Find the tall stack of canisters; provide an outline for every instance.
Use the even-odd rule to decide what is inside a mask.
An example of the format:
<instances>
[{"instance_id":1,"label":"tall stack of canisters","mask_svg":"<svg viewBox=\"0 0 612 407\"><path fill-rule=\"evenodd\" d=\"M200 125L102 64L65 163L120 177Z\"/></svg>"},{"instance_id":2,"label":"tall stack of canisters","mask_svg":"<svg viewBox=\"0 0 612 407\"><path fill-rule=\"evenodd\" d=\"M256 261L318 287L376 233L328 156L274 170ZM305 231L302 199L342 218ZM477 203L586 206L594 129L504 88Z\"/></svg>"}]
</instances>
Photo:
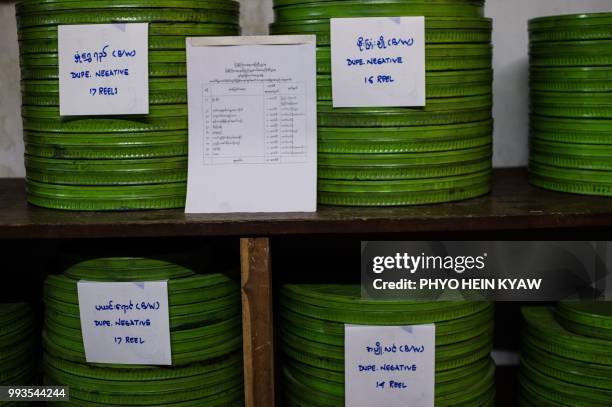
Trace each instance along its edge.
<instances>
[{"instance_id":1,"label":"tall stack of canisters","mask_svg":"<svg viewBox=\"0 0 612 407\"><path fill-rule=\"evenodd\" d=\"M322 204L370 206L421 204L461 200L485 194L490 190L492 119L492 69L491 20L484 17L484 0L274 0L275 21L271 26L271 34L316 34L317 40L319 176L319 199ZM426 40L426 108L333 108L331 86L330 19L345 17L398 17L403 16L425 16Z\"/></svg>"},{"instance_id":2,"label":"tall stack of canisters","mask_svg":"<svg viewBox=\"0 0 612 407\"><path fill-rule=\"evenodd\" d=\"M35 384L38 367L36 355L36 346L39 342L37 328L32 310L27 303L2 303L0 307L0 386L23 386ZM0 401L0 406L21 404L17 403Z\"/></svg>"},{"instance_id":3,"label":"tall stack of canisters","mask_svg":"<svg viewBox=\"0 0 612 407\"><path fill-rule=\"evenodd\" d=\"M188 133L185 40L186 36L239 35L239 4L230 0L21 0L16 5L22 80L22 110L26 156L28 199L32 204L51 208L71 210L123 210L184 207L186 190ZM59 106L58 55L58 26L68 24L149 23L149 114L125 116L60 116Z\"/></svg>"},{"instance_id":4,"label":"tall stack of canisters","mask_svg":"<svg viewBox=\"0 0 612 407\"><path fill-rule=\"evenodd\" d=\"M238 284L224 274L196 274L190 269L166 260L139 258L100 258L77 263L62 274L49 276L45 283L45 323L43 335L44 353L44 375L46 384L70 386L70 406L171 406L175 407L200 406L240 406L244 404L240 290ZM168 295L172 366L121 365L109 364L87 364L82 336L77 286L79 280L113 282L168 281Z\"/></svg>"},{"instance_id":5,"label":"tall stack of canisters","mask_svg":"<svg viewBox=\"0 0 612 407\"><path fill-rule=\"evenodd\" d=\"M612 13L546 17L534 19L529 22L531 67L531 133L530 182L537 186L558 191L592 195L612 195L612 99Z\"/></svg>"},{"instance_id":6,"label":"tall stack of canisters","mask_svg":"<svg viewBox=\"0 0 612 407\"><path fill-rule=\"evenodd\" d=\"M285 406L332 407L345 405L345 324L386 326L401 325L436 324L435 357L435 407L450 406L495 406L495 366L489 356L493 340L493 304L486 302L421 302L394 300L370 301L361 298L360 285L323 285L293 284L283 286L280 293L280 336L283 359L282 373L283 379L282 389Z\"/></svg>"},{"instance_id":7,"label":"tall stack of canisters","mask_svg":"<svg viewBox=\"0 0 612 407\"><path fill-rule=\"evenodd\" d=\"M564 302L555 307L527 307L523 309L525 326L522 339L520 381L520 404L525 407L546 406L612 406L612 304L608 302Z\"/></svg>"}]
</instances>

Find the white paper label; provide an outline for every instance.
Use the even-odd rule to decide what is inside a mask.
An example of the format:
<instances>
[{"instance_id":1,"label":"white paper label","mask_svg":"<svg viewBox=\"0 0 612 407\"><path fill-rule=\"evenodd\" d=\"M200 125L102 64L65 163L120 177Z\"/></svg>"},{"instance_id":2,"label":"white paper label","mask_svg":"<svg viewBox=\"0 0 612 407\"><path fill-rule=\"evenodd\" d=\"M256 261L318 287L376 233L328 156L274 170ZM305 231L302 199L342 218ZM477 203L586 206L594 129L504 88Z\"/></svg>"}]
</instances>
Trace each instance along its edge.
<instances>
[{"instance_id":1,"label":"white paper label","mask_svg":"<svg viewBox=\"0 0 612 407\"><path fill-rule=\"evenodd\" d=\"M58 38L60 109L60 116L149 114L148 25L146 23L130 24L58 25Z\"/></svg>"},{"instance_id":2,"label":"white paper label","mask_svg":"<svg viewBox=\"0 0 612 407\"><path fill-rule=\"evenodd\" d=\"M169 320L168 297L167 282L96 282L78 281L78 292L81 327L87 363L96 363L159 365L172 365Z\"/></svg>"},{"instance_id":3,"label":"white paper label","mask_svg":"<svg viewBox=\"0 0 612 407\"><path fill-rule=\"evenodd\" d=\"M402 326L367 326L345 325L345 406L350 407L369 407L374 406L397 407L434 407L435 373L435 325Z\"/></svg>"},{"instance_id":4,"label":"white paper label","mask_svg":"<svg viewBox=\"0 0 612 407\"><path fill-rule=\"evenodd\" d=\"M331 51L333 107L392 107L425 106L425 17L377 17L373 18L331 18Z\"/></svg>"},{"instance_id":5,"label":"white paper label","mask_svg":"<svg viewBox=\"0 0 612 407\"><path fill-rule=\"evenodd\" d=\"M187 38L189 122L189 169L186 213L266 212L316 212L317 145L315 36L276 36L272 37L243 37Z\"/></svg>"}]
</instances>

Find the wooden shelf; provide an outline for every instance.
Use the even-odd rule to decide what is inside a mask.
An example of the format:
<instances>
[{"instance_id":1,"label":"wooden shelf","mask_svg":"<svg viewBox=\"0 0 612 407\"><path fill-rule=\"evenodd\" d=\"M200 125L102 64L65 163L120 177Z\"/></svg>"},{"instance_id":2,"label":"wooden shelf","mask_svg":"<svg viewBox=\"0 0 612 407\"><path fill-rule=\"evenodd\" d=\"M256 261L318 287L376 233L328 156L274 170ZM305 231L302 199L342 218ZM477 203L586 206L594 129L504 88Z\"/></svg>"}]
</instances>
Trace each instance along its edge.
<instances>
[{"instance_id":1,"label":"wooden shelf","mask_svg":"<svg viewBox=\"0 0 612 407\"><path fill-rule=\"evenodd\" d=\"M28 205L25 196L25 183L23 179L0 179L0 238L94 238L192 236L258 236L344 234L357 234L513 230L570 228L612 226L612 198L593 197L558 193L538 189L527 184L525 169L502 169L495 171L493 192L489 196L456 203L407 207L371 208L321 207L317 213L186 215L180 210L105 213L71 212L44 209Z\"/></svg>"},{"instance_id":2,"label":"wooden shelf","mask_svg":"<svg viewBox=\"0 0 612 407\"><path fill-rule=\"evenodd\" d=\"M276 403L275 366L273 320L271 249L270 239L277 236L342 235L352 234L356 237L373 234L406 233L485 232L537 230L546 231L566 230L572 234L577 229L612 227L612 198L592 197L557 193L536 188L527 184L526 169L503 169L494 171L494 185L492 194L481 198L448 204L387 208L365 208L321 207L317 213L198 215L185 215L182 210L100 213L59 211L34 207L26 203L25 183L23 179L0 179L0 239L37 239L198 236L232 236L241 238L242 290L245 373L245 394L247 407L273 407ZM500 389L499 406L511 405L515 388L505 385L515 381L516 371L511 369L504 376L500 370Z\"/></svg>"}]
</instances>

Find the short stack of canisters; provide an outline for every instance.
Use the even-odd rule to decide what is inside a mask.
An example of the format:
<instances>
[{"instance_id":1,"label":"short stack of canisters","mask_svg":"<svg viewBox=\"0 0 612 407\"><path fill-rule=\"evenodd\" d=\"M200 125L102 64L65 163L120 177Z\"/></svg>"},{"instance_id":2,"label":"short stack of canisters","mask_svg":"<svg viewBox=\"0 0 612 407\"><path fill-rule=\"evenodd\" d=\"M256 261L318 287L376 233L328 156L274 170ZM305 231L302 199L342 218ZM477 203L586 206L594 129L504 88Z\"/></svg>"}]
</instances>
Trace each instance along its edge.
<instances>
[{"instance_id":1,"label":"short stack of canisters","mask_svg":"<svg viewBox=\"0 0 612 407\"><path fill-rule=\"evenodd\" d=\"M520 382L520 404L525 407L546 406L612 406L612 303L607 302L566 302L559 304L556 308L543 306L539 307L527 307L523 309L525 326L522 338Z\"/></svg>"},{"instance_id":2,"label":"short stack of canisters","mask_svg":"<svg viewBox=\"0 0 612 407\"><path fill-rule=\"evenodd\" d=\"M345 364L344 334L345 324L364 325L414 325L436 323L435 373L435 407L450 406L495 406L495 366L490 358L493 336L493 305L488 302L424 302L389 300L362 300L360 287L356 285L284 285L280 293L280 336L283 353L283 381L282 389L286 406L330 407L344 406Z\"/></svg>"},{"instance_id":3,"label":"short stack of canisters","mask_svg":"<svg viewBox=\"0 0 612 407\"><path fill-rule=\"evenodd\" d=\"M271 34L315 34L317 38L319 178L319 201L323 204L357 206L393 206L455 201L483 195L490 190L492 127L492 71L491 20L483 17L485 0L274 0L275 21L271 26ZM426 42L426 108L332 108L330 42L330 18L369 17L398 17L403 16L425 16Z\"/></svg>"},{"instance_id":4,"label":"short stack of canisters","mask_svg":"<svg viewBox=\"0 0 612 407\"><path fill-rule=\"evenodd\" d=\"M26 303L10 303L8 304L0 304L0 386L22 386L35 384L35 379L37 372L36 344L38 343L39 333L36 327L32 309ZM0 401L0 406L14 404Z\"/></svg>"},{"instance_id":5,"label":"short stack of canisters","mask_svg":"<svg viewBox=\"0 0 612 407\"><path fill-rule=\"evenodd\" d=\"M540 187L564 192L593 195L612 195L612 13L571 15L537 18L529 22L530 38L531 130L530 183Z\"/></svg>"},{"instance_id":6,"label":"short stack of canisters","mask_svg":"<svg viewBox=\"0 0 612 407\"><path fill-rule=\"evenodd\" d=\"M28 199L34 205L67 210L125 210L184 207L186 190L188 131L185 38L189 36L239 35L239 4L230 0L21 0L16 5L19 36L23 105L22 110L26 156ZM126 116L80 116L62 117L59 113L58 46L58 25L99 24L105 23L149 23L149 114Z\"/></svg>"},{"instance_id":7,"label":"short stack of canisters","mask_svg":"<svg viewBox=\"0 0 612 407\"><path fill-rule=\"evenodd\" d=\"M43 335L44 355L44 375L46 384L70 386L70 406L224 406L240 406L244 404L240 286L224 274L196 274L190 269L165 260L140 258L101 258L77 263L62 274L49 276L45 283L45 323ZM114 282L168 280L168 292L172 361L172 366L115 365L86 363L81 330L77 286L78 280Z\"/></svg>"}]
</instances>

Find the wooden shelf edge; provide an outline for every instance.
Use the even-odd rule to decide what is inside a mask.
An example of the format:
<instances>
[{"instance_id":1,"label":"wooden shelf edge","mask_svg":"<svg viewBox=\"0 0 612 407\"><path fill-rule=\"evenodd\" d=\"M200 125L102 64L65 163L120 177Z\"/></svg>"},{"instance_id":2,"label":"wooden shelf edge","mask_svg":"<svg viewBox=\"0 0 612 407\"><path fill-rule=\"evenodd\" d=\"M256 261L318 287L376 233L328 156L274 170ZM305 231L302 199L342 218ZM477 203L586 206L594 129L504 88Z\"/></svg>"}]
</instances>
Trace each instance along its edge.
<instances>
[{"instance_id":1,"label":"wooden shelf edge","mask_svg":"<svg viewBox=\"0 0 612 407\"><path fill-rule=\"evenodd\" d=\"M145 237L200 236L274 236L297 235L409 233L516 230L603 227L612 226L612 198L583 196L546 191L527 184L526 169L495 169L492 194L480 198L454 203L406 207L374 208L322 207L317 213L187 215L181 210L97 213L48 210L27 205L25 195L25 183L23 179L0 179L0 238L24 239Z\"/></svg>"}]
</instances>

